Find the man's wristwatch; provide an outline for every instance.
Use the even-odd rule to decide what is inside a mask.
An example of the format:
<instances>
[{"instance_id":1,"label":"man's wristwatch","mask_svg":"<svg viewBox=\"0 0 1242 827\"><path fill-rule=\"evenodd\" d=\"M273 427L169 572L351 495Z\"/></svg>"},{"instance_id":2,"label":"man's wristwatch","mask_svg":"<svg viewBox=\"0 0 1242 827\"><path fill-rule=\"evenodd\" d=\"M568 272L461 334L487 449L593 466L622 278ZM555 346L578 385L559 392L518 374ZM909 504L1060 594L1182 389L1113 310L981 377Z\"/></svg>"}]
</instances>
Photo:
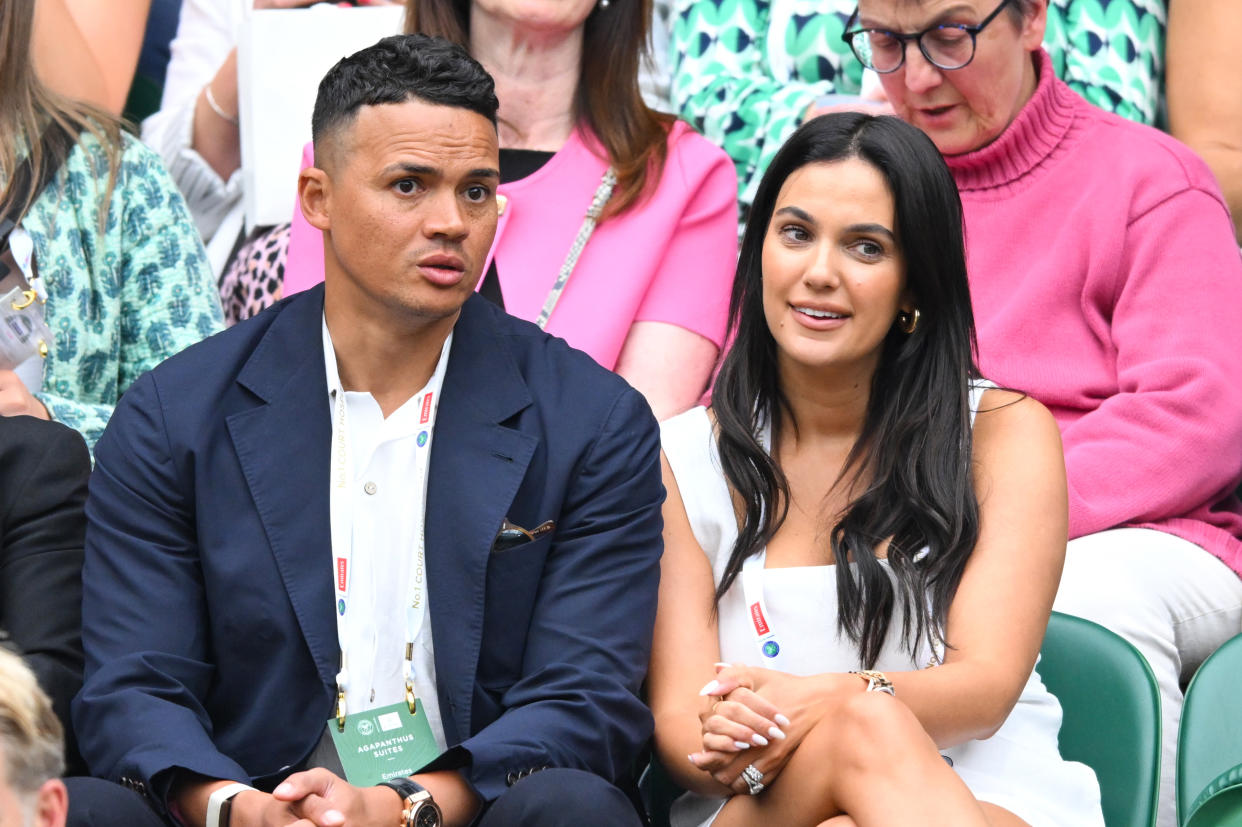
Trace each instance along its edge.
<instances>
[{"instance_id":1,"label":"man's wristwatch","mask_svg":"<svg viewBox=\"0 0 1242 827\"><path fill-rule=\"evenodd\" d=\"M895 697L895 690L892 683L883 672L872 670L855 670L850 673L856 675L869 682L866 691L871 692L883 692Z\"/></svg>"},{"instance_id":2,"label":"man's wristwatch","mask_svg":"<svg viewBox=\"0 0 1242 827\"><path fill-rule=\"evenodd\" d=\"M405 806L402 813L402 819L397 827L442 827L442 812L428 791L421 785L409 778L396 778L381 782L380 786L386 786L394 790L403 800Z\"/></svg>"}]
</instances>

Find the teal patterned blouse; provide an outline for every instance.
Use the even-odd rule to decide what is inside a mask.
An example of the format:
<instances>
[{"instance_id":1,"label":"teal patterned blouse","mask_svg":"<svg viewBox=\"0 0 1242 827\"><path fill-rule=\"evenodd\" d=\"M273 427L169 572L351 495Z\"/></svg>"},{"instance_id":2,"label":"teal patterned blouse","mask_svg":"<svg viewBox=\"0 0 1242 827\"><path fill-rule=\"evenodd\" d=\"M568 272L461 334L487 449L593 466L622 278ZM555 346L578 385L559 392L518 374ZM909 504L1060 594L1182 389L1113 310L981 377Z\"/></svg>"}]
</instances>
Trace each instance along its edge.
<instances>
[{"instance_id":1,"label":"teal patterned blouse","mask_svg":"<svg viewBox=\"0 0 1242 827\"><path fill-rule=\"evenodd\" d=\"M857 0L673 0L671 98L675 111L728 153L737 167L740 203L747 212L763 171L813 103L826 93L859 94L863 69L840 36ZM1166 0L1050 0L1045 42L1057 74L1092 104L1148 124L1156 122L1163 83Z\"/></svg>"},{"instance_id":2,"label":"teal patterned blouse","mask_svg":"<svg viewBox=\"0 0 1242 827\"><path fill-rule=\"evenodd\" d=\"M122 393L139 375L191 344L222 329L223 322L215 283L197 232L183 200L156 153L126 134L118 177L110 202L103 202L108 175L107 152L94 136L85 131L53 182L46 187L21 222L33 241L36 268L49 294L44 312L53 337L45 363L43 389L35 395L56 419L81 432L92 450ZM100 209L108 208L102 234L100 230Z\"/></svg>"}]
</instances>

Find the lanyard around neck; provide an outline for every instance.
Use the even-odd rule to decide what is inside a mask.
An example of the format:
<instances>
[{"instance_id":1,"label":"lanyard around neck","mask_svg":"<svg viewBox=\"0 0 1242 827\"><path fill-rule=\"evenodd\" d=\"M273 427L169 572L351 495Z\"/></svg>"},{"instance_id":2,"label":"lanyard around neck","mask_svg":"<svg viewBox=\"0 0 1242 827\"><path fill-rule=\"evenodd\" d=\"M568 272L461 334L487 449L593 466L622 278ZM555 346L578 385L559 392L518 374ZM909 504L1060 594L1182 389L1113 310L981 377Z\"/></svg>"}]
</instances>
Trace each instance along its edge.
<instances>
[{"instance_id":1,"label":"lanyard around neck","mask_svg":"<svg viewBox=\"0 0 1242 827\"><path fill-rule=\"evenodd\" d=\"M330 466L330 516L335 612L341 666L337 676L337 724L342 730L348 709L347 696L350 679L347 629L351 610L350 593L353 580L353 533L357 492L353 489L357 483L354 450L349 433L346 395L336 370L332 342L325 323L323 334L328 381L333 403L333 421ZM432 437L452 340L451 332L442 347L439 360L430 380L417 396L418 421L421 428L416 438L417 446L413 470L414 495L419 517L416 546L409 579L403 670L407 703L412 714L415 710L413 650L427 614L427 578L425 568L425 521L427 488Z\"/></svg>"},{"instance_id":2,"label":"lanyard around neck","mask_svg":"<svg viewBox=\"0 0 1242 827\"><path fill-rule=\"evenodd\" d=\"M781 646L770 618L763 595L763 575L766 558L766 547L744 560L740 577L750 627L763 662L774 668L780 663ZM761 417L757 428L756 439L765 452L771 454L771 425L768 417Z\"/></svg>"},{"instance_id":3,"label":"lanyard around neck","mask_svg":"<svg viewBox=\"0 0 1242 827\"><path fill-rule=\"evenodd\" d=\"M603 175L573 242L559 271L556 279L535 322L541 330L545 328L568 282L587 243L591 237L604 207L610 199L617 180L616 172L610 165Z\"/></svg>"},{"instance_id":4,"label":"lanyard around neck","mask_svg":"<svg viewBox=\"0 0 1242 827\"><path fill-rule=\"evenodd\" d=\"M763 594L763 575L766 556L766 550L761 550L744 561L740 577L751 630L764 663L775 669L780 662L781 646L767 610Z\"/></svg>"}]
</instances>

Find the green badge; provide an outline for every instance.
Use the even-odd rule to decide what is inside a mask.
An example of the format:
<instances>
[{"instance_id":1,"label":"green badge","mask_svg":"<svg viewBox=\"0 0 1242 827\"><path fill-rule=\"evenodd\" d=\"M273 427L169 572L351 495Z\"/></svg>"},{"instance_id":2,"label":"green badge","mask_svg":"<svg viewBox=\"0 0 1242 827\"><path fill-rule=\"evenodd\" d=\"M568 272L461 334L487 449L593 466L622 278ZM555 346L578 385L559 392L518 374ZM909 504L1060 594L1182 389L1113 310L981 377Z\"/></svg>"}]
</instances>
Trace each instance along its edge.
<instances>
[{"instance_id":1,"label":"green badge","mask_svg":"<svg viewBox=\"0 0 1242 827\"><path fill-rule=\"evenodd\" d=\"M366 787L394 778L412 775L440 754L421 702L416 701L416 714L411 714L407 704L403 702L347 716L343 732L339 730L335 716L329 719L327 728L330 733L347 781L352 785Z\"/></svg>"}]
</instances>

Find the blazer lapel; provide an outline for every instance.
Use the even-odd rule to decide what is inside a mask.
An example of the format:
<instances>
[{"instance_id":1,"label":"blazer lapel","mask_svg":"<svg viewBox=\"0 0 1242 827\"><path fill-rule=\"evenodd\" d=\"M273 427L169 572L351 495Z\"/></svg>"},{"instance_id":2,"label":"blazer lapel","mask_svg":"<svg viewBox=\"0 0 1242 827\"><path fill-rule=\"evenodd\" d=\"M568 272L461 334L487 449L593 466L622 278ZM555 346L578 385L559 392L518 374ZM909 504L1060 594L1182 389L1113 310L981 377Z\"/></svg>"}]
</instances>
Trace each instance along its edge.
<instances>
[{"instance_id":1,"label":"blazer lapel","mask_svg":"<svg viewBox=\"0 0 1242 827\"><path fill-rule=\"evenodd\" d=\"M320 285L291 301L275 320L238 377L238 382L267 403L229 416L227 422L241 467L298 622L323 681L331 686L339 663L339 650L331 607L334 599L331 577L329 498L329 465L331 426L321 335L324 288Z\"/></svg>"},{"instance_id":2,"label":"blazer lapel","mask_svg":"<svg viewBox=\"0 0 1242 827\"><path fill-rule=\"evenodd\" d=\"M456 325L432 447L426 514L427 568L431 593L430 606L438 687L446 738L451 745L469 736L474 682L482 641L486 575L492 543L526 473L539 439L501 424L532 403L529 392L505 345L492 328L500 312L476 294L467 301Z\"/></svg>"}]
</instances>

